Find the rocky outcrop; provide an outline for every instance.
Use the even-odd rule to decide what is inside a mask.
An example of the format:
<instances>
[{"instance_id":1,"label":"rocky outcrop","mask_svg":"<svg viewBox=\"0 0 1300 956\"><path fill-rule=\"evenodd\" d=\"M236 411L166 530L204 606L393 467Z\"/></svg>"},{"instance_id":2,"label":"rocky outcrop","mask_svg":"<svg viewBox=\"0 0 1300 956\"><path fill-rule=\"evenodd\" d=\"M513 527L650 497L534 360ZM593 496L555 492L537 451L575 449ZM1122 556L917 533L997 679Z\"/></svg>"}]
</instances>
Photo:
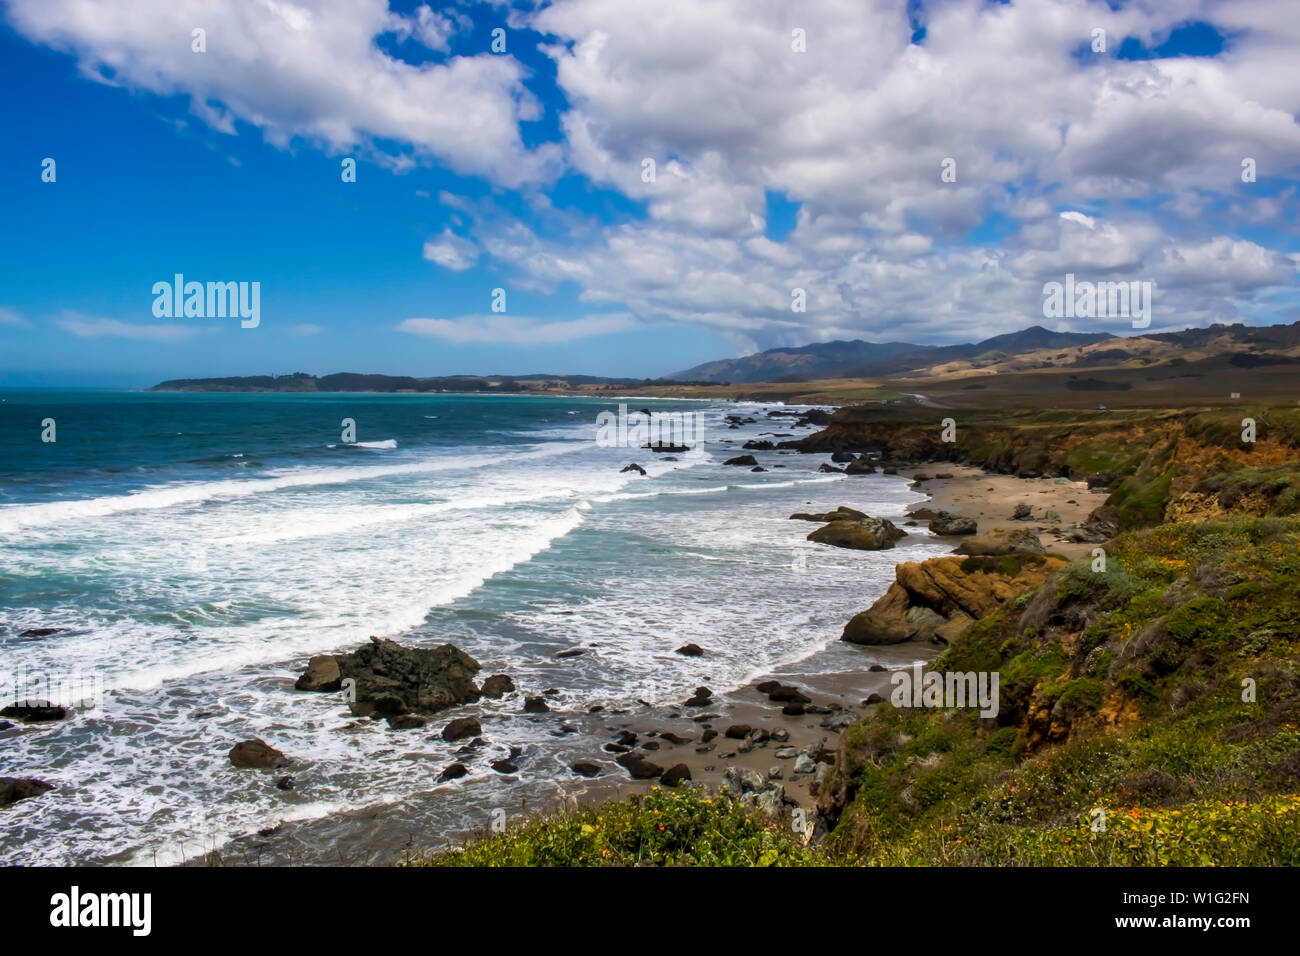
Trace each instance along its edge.
<instances>
[{"instance_id":1,"label":"rocky outcrop","mask_svg":"<svg viewBox=\"0 0 1300 956\"><path fill-rule=\"evenodd\" d=\"M957 554L995 556L1030 553L1042 554L1046 550L1035 533L1027 529L994 529L967 539L956 550Z\"/></svg>"},{"instance_id":2,"label":"rocky outcrop","mask_svg":"<svg viewBox=\"0 0 1300 956\"><path fill-rule=\"evenodd\" d=\"M481 665L454 645L446 644L433 648L409 648L390 640L372 637L370 645L364 645L354 653L331 656L339 676L339 685L351 680L349 708L358 716L392 716L410 713L430 713L477 700L482 694L472 678ZM296 685L303 689L329 690L333 683L333 671L322 657L316 657Z\"/></svg>"},{"instance_id":3,"label":"rocky outcrop","mask_svg":"<svg viewBox=\"0 0 1300 956\"><path fill-rule=\"evenodd\" d=\"M1009 556L1004 559L943 557L901 564L896 570L896 580L872 607L854 616L845 627L841 640L865 645L892 644L912 640L951 641L975 621L992 613L1008 601L1044 580L1046 576L1066 563L1063 559L1028 555L1024 561Z\"/></svg>"},{"instance_id":4,"label":"rocky outcrop","mask_svg":"<svg viewBox=\"0 0 1300 956\"><path fill-rule=\"evenodd\" d=\"M863 550L881 550L891 548L898 539L906 537L906 533L886 519L868 516L860 518L838 518L807 535L807 540L838 547Z\"/></svg>"},{"instance_id":5,"label":"rocky outcrop","mask_svg":"<svg viewBox=\"0 0 1300 956\"><path fill-rule=\"evenodd\" d=\"M53 785L33 778L0 777L0 808L7 807L20 800L36 796L54 789Z\"/></svg>"},{"instance_id":6,"label":"rocky outcrop","mask_svg":"<svg viewBox=\"0 0 1300 956\"><path fill-rule=\"evenodd\" d=\"M756 459L751 455L742 455L727 460L723 462L724 465L733 466L755 466L758 464Z\"/></svg>"},{"instance_id":7,"label":"rocky outcrop","mask_svg":"<svg viewBox=\"0 0 1300 956\"><path fill-rule=\"evenodd\" d=\"M622 468L620 473L634 472L643 476L647 474L645 469L635 462L629 464L623 468Z\"/></svg>"}]
</instances>

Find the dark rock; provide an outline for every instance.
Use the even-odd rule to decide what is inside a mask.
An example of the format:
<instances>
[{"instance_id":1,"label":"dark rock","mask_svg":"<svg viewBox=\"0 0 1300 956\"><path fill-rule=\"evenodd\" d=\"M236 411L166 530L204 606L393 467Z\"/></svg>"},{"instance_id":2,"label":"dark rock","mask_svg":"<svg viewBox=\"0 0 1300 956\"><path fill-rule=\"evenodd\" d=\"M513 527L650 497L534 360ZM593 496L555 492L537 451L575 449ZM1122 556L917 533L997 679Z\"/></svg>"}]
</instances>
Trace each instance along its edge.
<instances>
[{"instance_id":1,"label":"dark rock","mask_svg":"<svg viewBox=\"0 0 1300 956\"><path fill-rule=\"evenodd\" d=\"M760 466L756 466L751 468L751 472L765 472L768 470Z\"/></svg>"},{"instance_id":2,"label":"dark rock","mask_svg":"<svg viewBox=\"0 0 1300 956\"><path fill-rule=\"evenodd\" d=\"M631 463L620 470L620 473L635 472L643 476L647 474L645 469L637 463Z\"/></svg>"},{"instance_id":3,"label":"dark rock","mask_svg":"<svg viewBox=\"0 0 1300 956\"><path fill-rule=\"evenodd\" d=\"M678 745L690 742L693 738L682 737L672 732L665 732L660 735L661 739L665 740L674 745Z\"/></svg>"},{"instance_id":4,"label":"dark rock","mask_svg":"<svg viewBox=\"0 0 1300 956\"><path fill-rule=\"evenodd\" d=\"M577 775L587 778L593 778L601 775L601 770L600 766L594 763L583 761L579 761L571 765L570 770Z\"/></svg>"},{"instance_id":5,"label":"dark rock","mask_svg":"<svg viewBox=\"0 0 1300 956\"><path fill-rule=\"evenodd\" d=\"M832 453L831 458L832 462L841 463L841 464L851 462L855 460L855 456L852 452L844 451L836 451Z\"/></svg>"},{"instance_id":6,"label":"dark rock","mask_svg":"<svg viewBox=\"0 0 1300 956\"><path fill-rule=\"evenodd\" d=\"M885 518L868 517L856 520L835 520L807 535L807 540L838 547L863 550L880 550L892 548L898 539L906 537L906 533Z\"/></svg>"},{"instance_id":7,"label":"dark rock","mask_svg":"<svg viewBox=\"0 0 1300 956\"><path fill-rule=\"evenodd\" d=\"M481 723L473 717L463 717L452 720L444 729L441 736L446 741L454 741L478 735L482 732Z\"/></svg>"},{"instance_id":8,"label":"dark rock","mask_svg":"<svg viewBox=\"0 0 1300 956\"><path fill-rule=\"evenodd\" d=\"M20 800L29 798L54 789L54 785L32 778L0 777L0 807L7 807Z\"/></svg>"},{"instance_id":9,"label":"dark rock","mask_svg":"<svg viewBox=\"0 0 1300 956\"><path fill-rule=\"evenodd\" d=\"M680 763L670 768L661 775L660 782L662 786L669 787L675 787L684 782L692 779L689 767L685 763Z\"/></svg>"},{"instance_id":10,"label":"dark rock","mask_svg":"<svg viewBox=\"0 0 1300 956\"><path fill-rule=\"evenodd\" d=\"M701 739L701 743L707 743L718 736L718 732L713 729L708 729L703 732Z\"/></svg>"},{"instance_id":11,"label":"dark rock","mask_svg":"<svg viewBox=\"0 0 1300 956\"><path fill-rule=\"evenodd\" d=\"M260 739L254 739L236 744L229 752L229 758L235 766L243 768L277 768L288 765L289 761L282 752L268 745Z\"/></svg>"},{"instance_id":12,"label":"dark rock","mask_svg":"<svg viewBox=\"0 0 1300 956\"><path fill-rule=\"evenodd\" d=\"M866 706L884 702L886 698L878 692L873 692L862 702L863 706Z\"/></svg>"},{"instance_id":13,"label":"dark rock","mask_svg":"<svg viewBox=\"0 0 1300 956\"><path fill-rule=\"evenodd\" d=\"M0 717L11 718L24 723L34 723L55 721L64 719L67 715L66 708L47 701L38 701L9 705L0 710Z\"/></svg>"},{"instance_id":14,"label":"dark rock","mask_svg":"<svg viewBox=\"0 0 1300 956\"><path fill-rule=\"evenodd\" d=\"M789 702L810 703L812 699L805 695L795 687L778 683L774 687L767 691L770 700L777 702Z\"/></svg>"},{"instance_id":15,"label":"dark rock","mask_svg":"<svg viewBox=\"0 0 1300 956\"><path fill-rule=\"evenodd\" d=\"M800 512L790 515L790 520L805 520L823 523L838 521L847 521L862 520L868 518L865 513L845 506L840 506L834 511L822 513L806 513Z\"/></svg>"},{"instance_id":16,"label":"dark rock","mask_svg":"<svg viewBox=\"0 0 1300 956\"><path fill-rule=\"evenodd\" d=\"M796 716L803 715L806 711L806 707L804 703L795 701L791 701L783 706L782 711L783 715L790 716Z\"/></svg>"},{"instance_id":17,"label":"dark rock","mask_svg":"<svg viewBox=\"0 0 1300 956\"><path fill-rule=\"evenodd\" d=\"M529 696L525 698L524 708L524 712L529 713L540 713L549 712L550 709L543 697L539 696Z\"/></svg>"},{"instance_id":18,"label":"dark rock","mask_svg":"<svg viewBox=\"0 0 1300 956\"><path fill-rule=\"evenodd\" d=\"M59 628L40 627L36 628L30 628L19 632L18 637L33 638L49 636L59 633L65 629Z\"/></svg>"},{"instance_id":19,"label":"dark rock","mask_svg":"<svg viewBox=\"0 0 1300 956\"><path fill-rule=\"evenodd\" d=\"M279 790L286 791L293 790L295 786L295 778L291 775L287 775L280 778L276 781L275 785Z\"/></svg>"},{"instance_id":20,"label":"dark rock","mask_svg":"<svg viewBox=\"0 0 1300 956\"><path fill-rule=\"evenodd\" d=\"M823 462L818 469L818 473L844 473L844 469L837 468L832 465Z\"/></svg>"},{"instance_id":21,"label":"dark rock","mask_svg":"<svg viewBox=\"0 0 1300 956\"><path fill-rule=\"evenodd\" d=\"M371 644L363 646L354 653L334 656L342 678L355 681L355 700L349 706L359 716L400 713L408 711L430 713L478 700L481 694L473 679L481 665L451 643L429 649L404 647L393 641L372 637Z\"/></svg>"},{"instance_id":22,"label":"dark rock","mask_svg":"<svg viewBox=\"0 0 1300 956\"><path fill-rule=\"evenodd\" d=\"M691 698L684 703L684 707L708 707L712 702L712 693L708 687L698 687Z\"/></svg>"},{"instance_id":23,"label":"dark rock","mask_svg":"<svg viewBox=\"0 0 1300 956\"><path fill-rule=\"evenodd\" d=\"M647 741L641 744L641 748L648 751L655 751L661 748L658 741Z\"/></svg>"},{"instance_id":24,"label":"dark rock","mask_svg":"<svg viewBox=\"0 0 1300 956\"><path fill-rule=\"evenodd\" d=\"M726 737L732 739L743 739L751 733L752 729L751 725L740 724L729 726L725 732Z\"/></svg>"},{"instance_id":25,"label":"dark rock","mask_svg":"<svg viewBox=\"0 0 1300 956\"><path fill-rule=\"evenodd\" d=\"M304 673L295 682L296 689L305 691L332 692L340 689L342 677L339 666L333 655L318 655L311 658Z\"/></svg>"},{"instance_id":26,"label":"dark rock","mask_svg":"<svg viewBox=\"0 0 1300 956\"><path fill-rule=\"evenodd\" d=\"M387 719L389 727L396 730L417 728L422 727L428 722L426 718L411 714L399 714L390 716Z\"/></svg>"},{"instance_id":27,"label":"dark rock","mask_svg":"<svg viewBox=\"0 0 1300 956\"><path fill-rule=\"evenodd\" d=\"M615 743L606 743L603 748L606 751L612 753L626 753L631 749L630 747Z\"/></svg>"},{"instance_id":28,"label":"dark rock","mask_svg":"<svg viewBox=\"0 0 1300 956\"><path fill-rule=\"evenodd\" d=\"M859 458L845 466L845 475L875 474L876 470L875 466L864 459Z\"/></svg>"},{"instance_id":29,"label":"dark rock","mask_svg":"<svg viewBox=\"0 0 1300 956\"><path fill-rule=\"evenodd\" d=\"M581 648L573 648L557 653L556 657L560 659L577 657L585 653L585 649Z\"/></svg>"},{"instance_id":30,"label":"dark rock","mask_svg":"<svg viewBox=\"0 0 1300 956\"><path fill-rule=\"evenodd\" d=\"M1010 520L1029 520L1032 516L1032 509L1030 505L1022 503L1016 505Z\"/></svg>"},{"instance_id":31,"label":"dark rock","mask_svg":"<svg viewBox=\"0 0 1300 956\"><path fill-rule=\"evenodd\" d=\"M743 443L742 448L746 450L774 450L774 444L768 440L751 440Z\"/></svg>"},{"instance_id":32,"label":"dark rock","mask_svg":"<svg viewBox=\"0 0 1300 956\"><path fill-rule=\"evenodd\" d=\"M617 740L618 744L629 747L634 746L638 743L638 735L631 731L624 730L620 734Z\"/></svg>"},{"instance_id":33,"label":"dark rock","mask_svg":"<svg viewBox=\"0 0 1300 956\"><path fill-rule=\"evenodd\" d=\"M940 511L929 520L929 530L939 535L968 535L975 534L978 530L976 520L971 518L944 511Z\"/></svg>"},{"instance_id":34,"label":"dark rock","mask_svg":"<svg viewBox=\"0 0 1300 956\"><path fill-rule=\"evenodd\" d=\"M675 653L690 657L698 657L703 655L704 651L697 645L693 643L688 643L676 649Z\"/></svg>"},{"instance_id":35,"label":"dark rock","mask_svg":"<svg viewBox=\"0 0 1300 956\"><path fill-rule=\"evenodd\" d=\"M616 758L616 762L627 770L632 779L651 779L661 776L664 772L663 768L649 761L637 754L629 753Z\"/></svg>"},{"instance_id":36,"label":"dark rock","mask_svg":"<svg viewBox=\"0 0 1300 956\"><path fill-rule=\"evenodd\" d=\"M491 762L490 766L494 771L504 774L513 774L518 772L518 766L513 762L511 758L502 758Z\"/></svg>"},{"instance_id":37,"label":"dark rock","mask_svg":"<svg viewBox=\"0 0 1300 956\"><path fill-rule=\"evenodd\" d=\"M439 782L458 779L468 775L469 771L465 765L459 762L455 762L447 766L441 773L438 778Z\"/></svg>"},{"instance_id":38,"label":"dark rock","mask_svg":"<svg viewBox=\"0 0 1300 956\"><path fill-rule=\"evenodd\" d=\"M494 675L487 678L482 686L481 692L483 696L494 699L499 699L508 693L514 692L515 686L511 678L505 675Z\"/></svg>"},{"instance_id":39,"label":"dark rock","mask_svg":"<svg viewBox=\"0 0 1300 956\"><path fill-rule=\"evenodd\" d=\"M723 462L724 465L733 466L754 466L758 464L753 455L744 455L729 459Z\"/></svg>"}]
</instances>

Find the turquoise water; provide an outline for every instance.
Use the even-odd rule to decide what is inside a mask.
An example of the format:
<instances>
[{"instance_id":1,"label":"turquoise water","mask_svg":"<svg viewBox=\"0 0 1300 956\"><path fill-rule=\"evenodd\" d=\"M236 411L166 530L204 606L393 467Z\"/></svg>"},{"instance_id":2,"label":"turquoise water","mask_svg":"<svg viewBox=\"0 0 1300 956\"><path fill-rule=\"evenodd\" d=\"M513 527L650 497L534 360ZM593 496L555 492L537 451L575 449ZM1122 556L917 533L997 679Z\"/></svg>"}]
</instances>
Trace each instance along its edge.
<instances>
[{"instance_id":1,"label":"turquoise water","mask_svg":"<svg viewBox=\"0 0 1300 956\"><path fill-rule=\"evenodd\" d=\"M569 786L568 762L600 756L598 741L556 727L594 705L669 704L704 682L719 692L803 659L835 640L848 616L870 603L892 580L894 563L942 551L918 533L883 555L810 545L791 511L848 504L895 518L917 497L902 478L818 475L819 457L756 451L766 473L721 465L747 439L797 431L763 406L628 400L630 407L700 413L705 444L670 461L645 450L597 445L597 415L618 402L575 398L426 395L175 395L115 392L4 391L0 401L0 673L92 676L104 694L63 723L0 730L5 775L38 775L59 789L6 810L0 861L37 863L169 862L283 820L313 820L344 809L418 802L432 830L482 826L488 809ZM451 641L530 694L552 689L553 718L523 718L518 696L463 709L481 718L490 746L462 781L435 782L457 748L428 730L403 732L350 720L336 696L296 693L291 683L309 655L353 649L373 634L426 645ZM225 754L234 742L258 735L296 759L294 791L277 791L269 777L233 770ZM520 774L502 778L486 765L513 747L523 748ZM707 664L671 653L687 640L708 646ZM731 430L723 416L740 413L757 421ZM41 442L44 419L55 419L57 442ZM344 418L355 420L355 443L342 441ZM646 466L646 477L620 471L631 460ZM556 659L559 650L586 647L580 658ZM34 628L56 628L54 635L21 636Z\"/></svg>"}]
</instances>

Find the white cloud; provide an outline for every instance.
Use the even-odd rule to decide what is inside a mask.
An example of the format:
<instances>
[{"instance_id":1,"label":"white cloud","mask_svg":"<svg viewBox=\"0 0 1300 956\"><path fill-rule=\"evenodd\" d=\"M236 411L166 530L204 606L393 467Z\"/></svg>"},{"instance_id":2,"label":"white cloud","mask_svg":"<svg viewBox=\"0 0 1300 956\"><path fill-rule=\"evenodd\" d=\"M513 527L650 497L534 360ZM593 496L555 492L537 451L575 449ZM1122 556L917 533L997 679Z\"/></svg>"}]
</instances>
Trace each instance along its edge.
<instances>
[{"instance_id":1,"label":"white cloud","mask_svg":"<svg viewBox=\"0 0 1300 956\"><path fill-rule=\"evenodd\" d=\"M423 258L455 272L465 271L473 266L478 258L478 250L474 243L454 234L448 228L438 239L425 241L423 248Z\"/></svg>"},{"instance_id":2,"label":"white cloud","mask_svg":"<svg viewBox=\"0 0 1300 956\"><path fill-rule=\"evenodd\" d=\"M289 330L291 334L296 337L308 337L316 335L324 331L323 327L312 323L301 323L293 326Z\"/></svg>"},{"instance_id":3,"label":"white cloud","mask_svg":"<svg viewBox=\"0 0 1300 956\"><path fill-rule=\"evenodd\" d=\"M492 344L516 347L533 347L561 344L580 339L629 330L638 324L627 314L606 314L589 316L577 319L545 322L533 318L509 316L502 313L465 316L452 319L412 318L399 322L398 331L434 338L455 344Z\"/></svg>"},{"instance_id":4,"label":"white cloud","mask_svg":"<svg viewBox=\"0 0 1300 956\"><path fill-rule=\"evenodd\" d=\"M13 309L6 307L0 307L0 325L7 325L16 326L29 324L26 320Z\"/></svg>"},{"instance_id":5,"label":"white cloud","mask_svg":"<svg viewBox=\"0 0 1300 956\"><path fill-rule=\"evenodd\" d=\"M446 51L453 26L447 17L422 6L413 18L391 13L385 0L98 0L10 0L6 9L8 22L25 38L74 54L84 75L99 81L163 95L188 95L193 113L217 130L231 134L239 121L261 129L267 140L282 147L298 136L337 152L364 146L377 158L401 169L414 161L408 154L383 152L376 140L393 140L413 146L416 159L436 160L461 173L486 176L506 188L550 179L559 169L555 145L526 149L519 135L519 121L538 118L541 106L523 85L524 69L514 57L483 53L416 65L386 55L374 41L383 34L414 38L433 50ZM206 31L206 53L191 52L191 31L198 26Z\"/></svg>"},{"instance_id":6,"label":"white cloud","mask_svg":"<svg viewBox=\"0 0 1300 956\"><path fill-rule=\"evenodd\" d=\"M89 317L74 312L67 312L56 322L61 328L81 338L118 338L159 342L175 342L189 339L199 334L202 327L195 325L173 324L144 324L128 323L114 319Z\"/></svg>"}]
</instances>

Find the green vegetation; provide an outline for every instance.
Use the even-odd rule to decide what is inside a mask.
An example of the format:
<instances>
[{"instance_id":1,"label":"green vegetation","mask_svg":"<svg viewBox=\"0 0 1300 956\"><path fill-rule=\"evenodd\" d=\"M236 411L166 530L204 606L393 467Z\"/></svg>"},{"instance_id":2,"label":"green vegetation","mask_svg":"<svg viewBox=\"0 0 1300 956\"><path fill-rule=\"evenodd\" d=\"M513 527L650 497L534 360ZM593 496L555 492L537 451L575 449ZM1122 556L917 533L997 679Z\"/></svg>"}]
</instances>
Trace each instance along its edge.
<instances>
[{"instance_id":1,"label":"green vegetation","mask_svg":"<svg viewBox=\"0 0 1300 956\"><path fill-rule=\"evenodd\" d=\"M472 843L468 848L408 859L408 866L773 866L816 865L827 860L823 853L803 848L787 823L769 819L749 805L724 797L715 799L689 786L667 791L655 786L649 793L606 803L600 808L562 812Z\"/></svg>"},{"instance_id":2,"label":"green vegetation","mask_svg":"<svg viewBox=\"0 0 1300 956\"><path fill-rule=\"evenodd\" d=\"M1124 535L1109 543L1107 571L1094 573L1086 560L1061 570L1027 600L973 626L935 661L935 670L999 670L1002 711L991 721L970 711L880 710L841 735L845 771L832 774L822 792L822 808L839 820L826 849L836 859L882 865L1300 865L1300 708L1300 519L1237 518L1172 525Z\"/></svg>"}]
</instances>

